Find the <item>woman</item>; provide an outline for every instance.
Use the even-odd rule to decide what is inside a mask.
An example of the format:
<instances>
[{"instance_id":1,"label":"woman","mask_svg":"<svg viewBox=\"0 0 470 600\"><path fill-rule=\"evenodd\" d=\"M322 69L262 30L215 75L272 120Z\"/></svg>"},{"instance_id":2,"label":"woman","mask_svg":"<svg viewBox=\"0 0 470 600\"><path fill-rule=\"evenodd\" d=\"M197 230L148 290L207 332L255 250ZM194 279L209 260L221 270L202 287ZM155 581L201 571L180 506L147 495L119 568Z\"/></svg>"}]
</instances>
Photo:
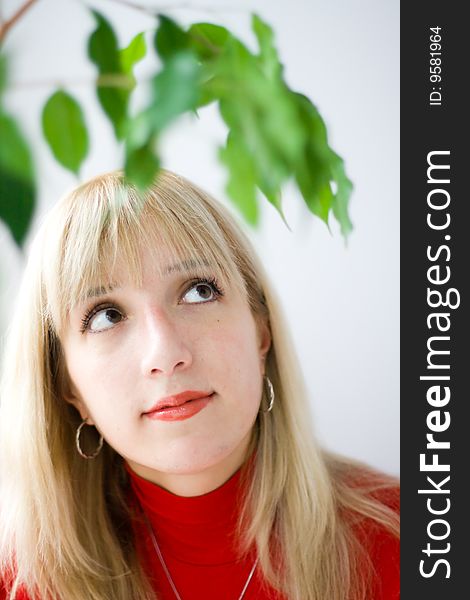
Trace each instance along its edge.
<instances>
[{"instance_id":1,"label":"woman","mask_svg":"<svg viewBox=\"0 0 470 600\"><path fill-rule=\"evenodd\" d=\"M0 554L5 598L53 598L80 600L200 599L391 600L398 597L397 490L392 480L319 450L310 431L307 399L273 294L248 242L226 210L198 188L177 175L162 170L152 189L142 196L117 173L101 176L77 188L50 212L33 243L5 349L1 405L1 451Z\"/></svg>"}]
</instances>

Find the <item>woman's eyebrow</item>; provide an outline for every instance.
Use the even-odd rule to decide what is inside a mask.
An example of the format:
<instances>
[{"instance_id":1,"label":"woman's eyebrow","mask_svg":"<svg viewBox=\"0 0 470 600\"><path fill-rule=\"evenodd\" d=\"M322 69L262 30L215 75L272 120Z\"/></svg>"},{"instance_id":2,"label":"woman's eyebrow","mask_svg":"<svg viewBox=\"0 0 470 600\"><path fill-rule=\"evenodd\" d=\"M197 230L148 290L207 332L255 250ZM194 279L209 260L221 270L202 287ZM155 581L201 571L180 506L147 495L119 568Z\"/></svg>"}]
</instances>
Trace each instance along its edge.
<instances>
[{"instance_id":1,"label":"woman's eyebrow","mask_svg":"<svg viewBox=\"0 0 470 600\"><path fill-rule=\"evenodd\" d=\"M203 259L199 260L190 259L192 260L184 260L178 263L173 264L166 267L163 272L165 276L169 275L174 272L187 271L192 271L203 266L210 266L210 263L206 260Z\"/></svg>"},{"instance_id":2,"label":"woman's eyebrow","mask_svg":"<svg viewBox=\"0 0 470 600\"><path fill-rule=\"evenodd\" d=\"M120 289L118 288L122 287L116 284L111 284L107 286L100 286L93 288L89 289L86 294L86 299L90 298L99 297L105 295L109 293L115 289Z\"/></svg>"},{"instance_id":3,"label":"woman's eyebrow","mask_svg":"<svg viewBox=\"0 0 470 600\"><path fill-rule=\"evenodd\" d=\"M205 260L200 260L200 261L192 259L193 260L185 260L168 266L163 270L164 276L169 276L171 273L184 271L188 272L192 271L196 268L203 266L207 267L210 264ZM116 283L111 283L106 286L99 286L89 289L86 294L86 299L95 298L106 295L114 290L119 289L123 286Z\"/></svg>"}]
</instances>

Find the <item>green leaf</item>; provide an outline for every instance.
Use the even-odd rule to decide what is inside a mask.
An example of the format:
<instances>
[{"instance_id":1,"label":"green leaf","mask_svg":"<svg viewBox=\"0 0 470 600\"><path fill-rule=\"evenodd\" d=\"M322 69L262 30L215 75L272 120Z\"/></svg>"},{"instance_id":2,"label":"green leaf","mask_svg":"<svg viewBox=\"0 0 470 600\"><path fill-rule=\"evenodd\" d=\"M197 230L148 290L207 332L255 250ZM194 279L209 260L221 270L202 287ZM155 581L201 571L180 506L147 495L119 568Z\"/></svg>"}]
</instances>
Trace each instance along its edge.
<instances>
[{"instance_id":1,"label":"green leaf","mask_svg":"<svg viewBox=\"0 0 470 600\"><path fill-rule=\"evenodd\" d=\"M217 77L214 76L214 71L211 65L204 64L200 66L200 71L199 86L200 84L199 98L197 108L203 107L217 100L219 95L217 90L218 84Z\"/></svg>"},{"instance_id":2,"label":"green leaf","mask_svg":"<svg viewBox=\"0 0 470 600\"><path fill-rule=\"evenodd\" d=\"M152 84L153 93L149 106L134 117L129 123L126 139L126 174L139 188L143 189L152 182L152 178L159 167L159 159L156 154L155 147L159 134L178 116L196 107L199 95L199 64L191 52L183 51L169 58L164 64L163 68L154 78Z\"/></svg>"},{"instance_id":3,"label":"green leaf","mask_svg":"<svg viewBox=\"0 0 470 600\"><path fill-rule=\"evenodd\" d=\"M126 156L125 174L129 181L135 185L141 190L147 189L153 182L160 166L160 162L153 150L154 140L150 140L147 144L139 148L133 150Z\"/></svg>"},{"instance_id":4,"label":"green leaf","mask_svg":"<svg viewBox=\"0 0 470 600\"><path fill-rule=\"evenodd\" d=\"M121 141L124 138L126 127L128 100L128 93L121 89L118 89L106 87L98 87L97 93L101 106L109 118L113 126L116 138Z\"/></svg>"},{"instance_id":5,"label":"green leaf","mask_svg":"<svg viewBox=\"0 0 470 600\"><path fill-rule=\"evenodd\" d=\"M143 32L136 35L131 41L127 47L119 51L120 64L122 73L132 74L132 70L135 65L145 57L146 53L146 44L144 34Z\"/></svg>"},{"instance_id":6,"label":"green leaf","mask_svg":"<svg viewBox=\"0 0 470 600\"><path fill-rule=\"evenodd\" d=\"M272 84L264 79L260 73L254 57L239 43L230 44L226 56L220 61L219 76L226 79L228 92L222 92L219 102L221 116L232 132L242 136L256 174L257 186L282 215L281 202L281 185L289 176L289 150L294 143L294 151L298 154L297 124L294 120L290 125L290 136L285 136L285 130L279 130L278 121L283 118L278 102L273 100L273 91ZM302 142L304 136L300 130Z\"/></svg>"},{"instance_id":7,"label":"green leaf","mask_svg":"<svg viewBox=\"0 0 470 600\"><path fill-rule=\"evenodd\" d=\"M155 148L160 133L178 116L190 110L194 110L198 103L200 70L199 64L193 53L189 51L182 51L168 58L165 62L162 69L154 78L152 82L152 96L149 106L138 114L130 121L126 138L126 173L131 181L142 189L151 184L160 164Z\"/></svg>"},{"instance_id":8,"label":"green leaf","mask_svg":"<svg viewBox=\"0 0 470 600\"><path fill-rule=\"evenodd\" d=\"M159 15L159 20L160 24L156 32L154 40L154 45L157 52L161 59L164 61L176 54L189 48L189 43L188 34L172 19L164 15Z\"/></svg>"},{"instance_id":9,"label":"green leaf","mask_svg":"<svg viewBox=\"0 0 470 600\"><path fill-rule=\"evenodd\" d=\"M257 183L258 187L265 196L270 203L276 208L286 225L287 223L282 207L281 181L270 182L264 176L260 176Z\"/></svg>"},{"instance_id":10,"label":"green leaf","mask_svg":"<svg viewBox=\"0 0 470 600\"><path fill-rule=\"evenodd\" d=\"M320 175L322 167L312 159L310 161L307 154L305 160L297 166L295 176L296 181L306 204L310 211L324 221L328 226L328 218L330 210L332 206L333 196L329 182L325 178Z\"/></svg>"},{"instance_id":11,"label":"green leaf","mask_svg":"<svg viewBox=\"0 0 470 600\"><path fill-rule=\"evenodd\" d=\"M340 224L342 236L346 238L352 230L353 226L348 213L348 206L353 187L352 183L347 176L345 172L343 160L332 151L332 170L334 179L337 184L337 190L333 204L333 213Z\"/></svg>"},{"instance_id":12,"label":"green leaf","mask_svg":"<svg viewBox=\"0 0 470 600\"><path fill-rule=\"evenodd\" d=\"M21 246L24 241L30 225L35 205L36 192L31 154L28 145L14 119L0 111L0 219L5 222L17 244Z\"/></svg>"},{"instance_id":13,"label":"green leaf","mask_svg":"<svg viewBox=\"0 0 470 600\"><path fill-rule=\"evenodd\" d=\"M19 179L10 173L4 171L0 165L0 218L7 226L15 242L21 247L26 237L31 223L34 210L36 193L34 183Z\"/></svg>"},{"instance_id":14,"label":"green leaf","mask_svg":"<svg viewBox=\"0 0 470 600\"><path fill-rule=\"evenodd\" d=\"M345 173L343 160L328 146L326 125L315 107L308 98L300 94L292 94L292 96L297 105L300 117L308 134L308 139L303 160L296 163L295 170L295 175L298 186L309 209L326 223L331 209L340 226L342 235L346 238L353 228L348 213L348 205L353 186ZM335 183L336 193L332 192L331 183Z\"/></svg>"},{"instance_id":15,"label":"green leaf","mask_svg":"<svg viewBox=\"0 0 470 600\"><path fill-rule=\"evenodd\" d=\"M265 140L256 123L256 116L249 105L242 106L236 97L230 100L226 99L220 102L221 113L224 119L229 125L230 132L229 141L233 138L237 153L240 154L239 160L244 166L245 171L248 171L248 163L256 185L279 212L284 220L281 203L281 185L286 176L287 170L275 151ZM228 161L232 162L232 172L235 158L230 155L230 144L228 148L229 153L225 158L224 162L228 165ZM243 202L238 194L231 195L232 199L243 208ZM230 188L234 190L235 182L231 182ZM224 159L224 152L219 157Z\"/></svg>"},{"instance_id":16,"label":"green leaf","mask_svg":"<svg viewBox=\"0 0 470 600\"><path fill-rule=\"evenodd\" d=\"M125 134L129 95L135 83L134 78L127 73L123 72L120 54L116 36L109 22L99 13L93 10L92 12L97 22L97 28L90 36L88 44L88 54L91 61L97 66L99 74L97 85L97 93L101 106L111 122L117 139L122 140Z\"/></svg>"},{"instance_id":17,"label":"green leaf","mask_svg":"<svg viewBox=\"0 0 470 600\"><path fill-rule=\"evenodd\" d=\"M264 73L269 80L279 80L282 74L282 66L279 61L278 53L273 44L274 36L272 29L260 17L253 13L252 18L252 28L257 38L260 49L259 61Z\"/></svg>"},{"instance_id":18,"label":"green leaf","mask_svg":"<svg viewBox=\"0 0 470 600\"><path fill-rule=\"evenodd\" d=\"M228 135L226 146L219 149L219 157L226 166L228 170L229 176L226 188L227 193L249 224L257 225L259 221L259 215L256 194L256 175L253 163L250 157L248 150L244 145L242 137L237 137L233 132Z\"/></svg>"},{"instance_id":19,"label":"green leaf","mask_svg":"<svg viewBox=\"0 0 470 600\"><path fill-rule=\"evenodd\" d=\"M316 148L316 152L322 156L323 160L328 161L330 157L330 151L327 139L327 132L325 124L317 109L307 97L299 93L291 92L292 100L298 111L303 126L308 133L310 143Z\"/></svg>"},{"instance_id":20,"label":"green leaf","mask_svg":"<svg viewBox=\"0 0 470 600\"><path fill-rule=\"evenodd\" d=\"M97 27L90 37L88 43L88 54L93 63L97 66L100 73L121 73L121 66L117 39L113 29L107 19L97 11L91 10L97 22Z\"/></svg>"},{"instance_id":21,"label":"green leaf","mask_svg":"<svg viewBox=\"0 0 470 600\"><path fill-rule=\"evenodd\" d=\"M127 130L125 142L127 155L134 150L136 150L147 144L149 140L153 137L154 133L151 110L147 107L130 120L128 130Z\"/></svg>"},{"instance_id":22,"label":"green leaf","mask_svg":"<svg viewBox=\"0 0 470 600\"><path fill-rule=\"evenodd\" d=\"M42 115L42 121L43 133L57 161L72 172L78 174L80 167L88 152L88 135L81 107L73 97L60 89L52 95L45 104Z\"/></svg>"},{"instance_id":23,"label":"green leaf","mask_svg":"<svg viewBox=\"0 0 470 600\"><path fill-rule=\"evenodd\" d=\"M163 68L153 81L153 97L148 112L154 134L158 133L166 127L178 116L188 111L196 108L199 98L199 78L200 74L199 65L193 53L185 51L177 54L167 60Z\"/></svg>"},{"instance_id":24,"label":"green leaf","mask_svg":"<svg viewBox=\"0 0 470 600\"><path fill-rule=\"evenodd\" d=\"M0 111L0 165L3 170L24 181L33 181L33 165L30 151L26 141L15 120L10 116Z\"/></svg>"},{"instance_id":25,"label":"green leaf","mask_svg":"<svg viewBox=\"0 0 470 600\"><path fill-rule=\"evenodd\" d=\"M196 54L201 61L207 61L220 55L223 51L228 41L233 38L232 34L224 27L209 23L195 23L188 30L191 48Z\"/></svg>"}]
</instances>

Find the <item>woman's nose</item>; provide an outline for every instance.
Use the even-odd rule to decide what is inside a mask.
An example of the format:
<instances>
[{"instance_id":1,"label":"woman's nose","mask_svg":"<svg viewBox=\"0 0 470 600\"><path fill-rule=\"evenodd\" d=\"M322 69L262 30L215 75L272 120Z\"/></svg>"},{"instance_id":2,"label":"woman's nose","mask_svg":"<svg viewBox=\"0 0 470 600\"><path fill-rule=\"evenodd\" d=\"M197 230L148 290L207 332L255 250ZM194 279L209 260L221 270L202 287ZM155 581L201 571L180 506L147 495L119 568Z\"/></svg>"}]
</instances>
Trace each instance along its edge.
<instances>
[{"instance_id":1,"label":"woman's nose","mask_svg":"<svg viewBox=\"0 0 470 600\"><path fill-rule=\"evenodd\" d=\"M177 318L155 308L151 308L145 312L141 342L141 358L142 371L144 375L153 375L158 373L170 375L176 370L181 370L189 366L192 362L192 354L189 347L182 323L177 323Z\"/></svg>"}]
</instances>

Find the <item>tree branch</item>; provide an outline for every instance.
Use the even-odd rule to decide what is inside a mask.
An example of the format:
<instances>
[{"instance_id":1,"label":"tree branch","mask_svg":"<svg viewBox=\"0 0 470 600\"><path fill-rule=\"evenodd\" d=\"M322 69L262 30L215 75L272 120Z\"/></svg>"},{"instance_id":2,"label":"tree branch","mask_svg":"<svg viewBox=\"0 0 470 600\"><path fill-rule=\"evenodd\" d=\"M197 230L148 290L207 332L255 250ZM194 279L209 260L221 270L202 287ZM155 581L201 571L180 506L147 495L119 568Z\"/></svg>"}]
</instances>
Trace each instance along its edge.
<instances>
[{"instance_id":1,"label":"tree branch","mask_svg":"<svg viewBox=\"0 0 470 600\"><path fill-rule=\"evenodd\" d=\"M26 2L18 9L16 13L14 13L12 17L4 22L0 26L0 45L2 44L7 33L12 27L24 14L37 0L26 0Z\"/></svg>"},{"instance_id":2,"label":"tree branch","mask_svg":"<svg viewBox=\"0 0 470 600\"><path fill-rule=\"evenodd\" d=\"M46 87L53 88L69 88L85 86L93 86L107 88L114 88L118 89L131 90L139 83L148 83L152 80L148 78L141 78L137 83L133 78L126 74L111 74L101 74L95 79L79 79L73 80L59 79L55 80L11 81L9 88L10 91L21 91L27 89L42 88Z\"/></svg>"}]
</instances>

